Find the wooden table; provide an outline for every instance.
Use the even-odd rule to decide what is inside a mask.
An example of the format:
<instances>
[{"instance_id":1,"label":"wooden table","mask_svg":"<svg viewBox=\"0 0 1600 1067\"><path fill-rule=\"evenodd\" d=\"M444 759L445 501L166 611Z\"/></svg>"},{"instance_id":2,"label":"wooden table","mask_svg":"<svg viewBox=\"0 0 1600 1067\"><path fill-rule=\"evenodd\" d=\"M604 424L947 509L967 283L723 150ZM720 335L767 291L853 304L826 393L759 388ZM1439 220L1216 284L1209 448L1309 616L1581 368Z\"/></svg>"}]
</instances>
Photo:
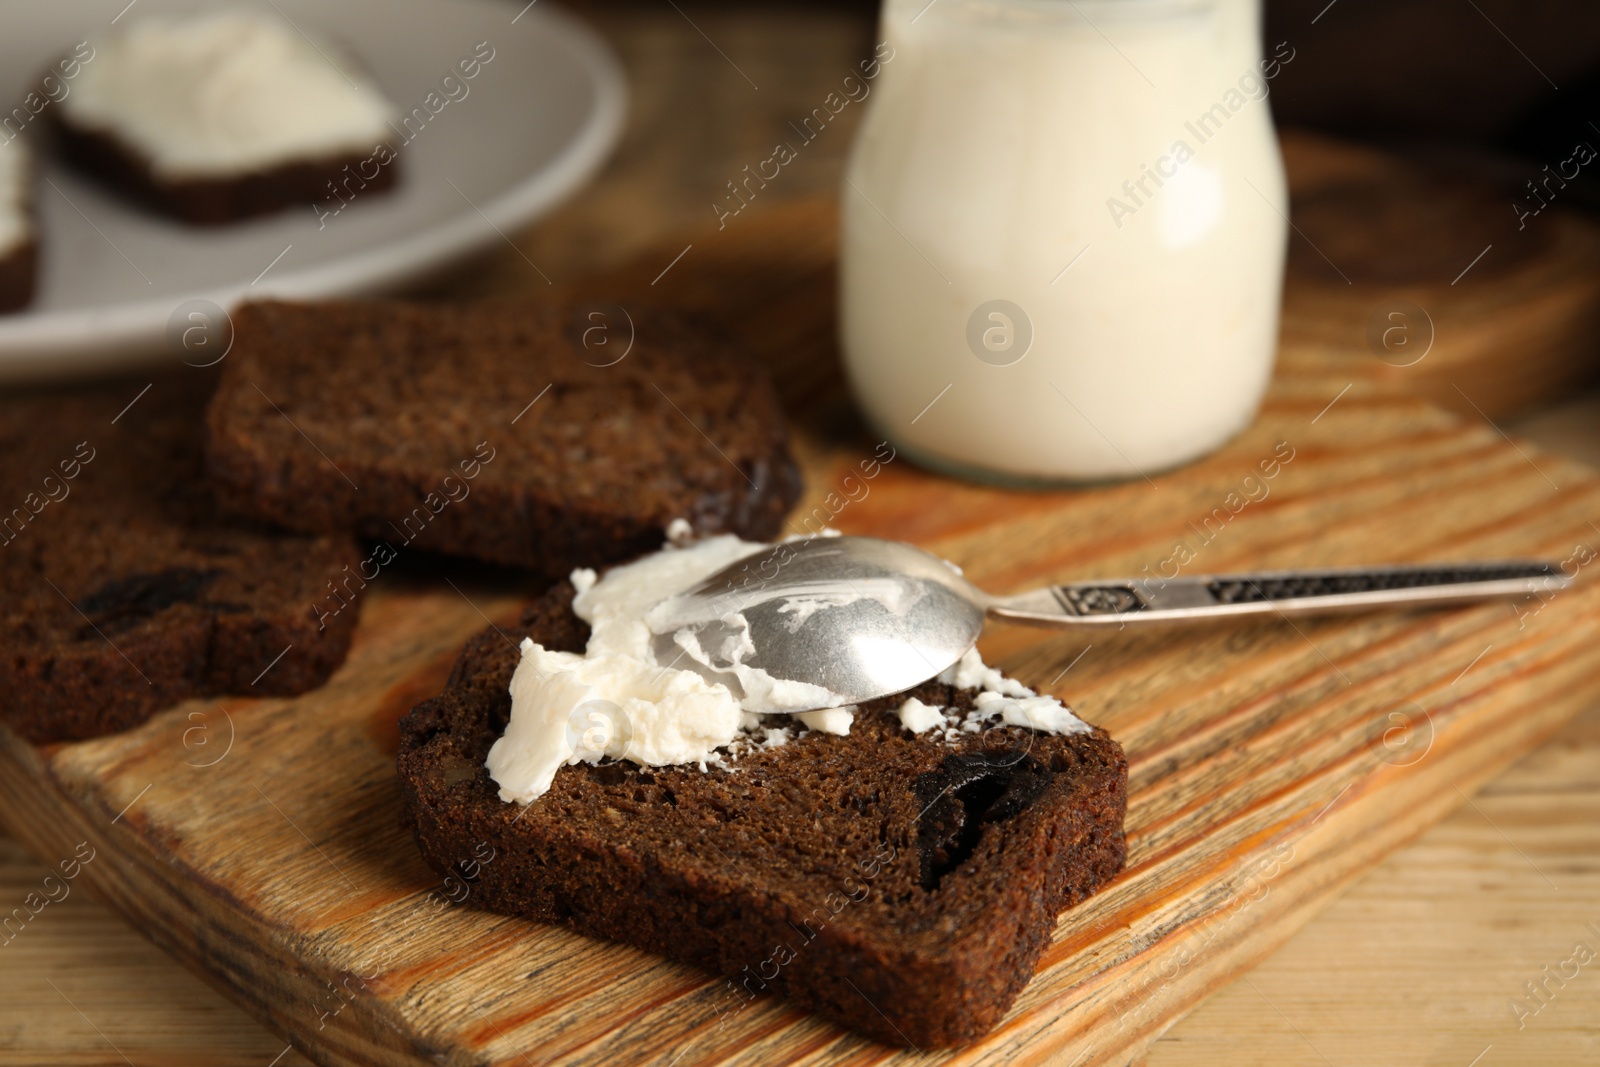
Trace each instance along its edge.
<instances>
[{"instance_id":1,"label":"wooden table","mask_svg":"<svg viewBox=\"0 0 1600 1067\"><path fill-rule=\"evenodd\" d=\"M1248 977L1219 991L1163 1037L1148 1057L1149 1067L1209 1064L1339 1065L1369 1063L1448 1065L1572 1064L1600 1062L1600 956L1564 984L1548 981L1548 1004L1530 999L1524 985L1558 971L1580 941L1600 950L1600 711L1596 708L1470 799L1451 817L1375 870ZM870 39L871 25L843 13L677 11L667 8L591 15L620 50L633 78L634 106L624 143L601 178L549 221L518 237L518 244L439 281L435 294L460 295L523 289L538 279L529 262L560 282L621 262L681 226L709 220L716 191L746 163L763 157L786 118L805 113L832 89ZM307 1062L79 892L53 904L0 952L0 1064L287 1065ZM761 195L775 202L832 190L856 116L848 111ZM1592 460L1600 458L1599 403L1591 397L1528 419L1520 427L1546 445ZM0 904L16 904L40 886L47 871L8 840L0 840ZM1538 1010L1517 1020L1515 998Z\"/></svg>"}]
</instances>

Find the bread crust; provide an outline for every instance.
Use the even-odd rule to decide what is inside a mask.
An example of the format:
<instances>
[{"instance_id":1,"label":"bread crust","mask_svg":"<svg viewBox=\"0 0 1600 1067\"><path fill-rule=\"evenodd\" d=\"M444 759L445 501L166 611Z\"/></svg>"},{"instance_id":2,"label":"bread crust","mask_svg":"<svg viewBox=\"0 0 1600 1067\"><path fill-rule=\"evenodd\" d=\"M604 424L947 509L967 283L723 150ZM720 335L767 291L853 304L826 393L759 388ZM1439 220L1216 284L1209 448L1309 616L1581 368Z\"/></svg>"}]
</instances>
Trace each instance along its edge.
<instances>
[{"instance_id":1,"label":"bread crust","mask_svg":"<svg viewBox=\"0 0 1600 1067\"><path fill-rule=\"evenodd\" d=\"M353 198L385 193L398 184L400 165L392 150L371 176L361 172L363 164L374 160L374 151L345 153L316 160L299 160L262 170L249 170L225 177L166 179L157 174L149 160L110 132L79 127L55 112L49 121L64 158L78 169L142 205L192 225L217 226L272 213L297 204L333 203L337 212L346 202L333 189L351 181L355 184L345 192Z\"/></svg>"}]
</instances>

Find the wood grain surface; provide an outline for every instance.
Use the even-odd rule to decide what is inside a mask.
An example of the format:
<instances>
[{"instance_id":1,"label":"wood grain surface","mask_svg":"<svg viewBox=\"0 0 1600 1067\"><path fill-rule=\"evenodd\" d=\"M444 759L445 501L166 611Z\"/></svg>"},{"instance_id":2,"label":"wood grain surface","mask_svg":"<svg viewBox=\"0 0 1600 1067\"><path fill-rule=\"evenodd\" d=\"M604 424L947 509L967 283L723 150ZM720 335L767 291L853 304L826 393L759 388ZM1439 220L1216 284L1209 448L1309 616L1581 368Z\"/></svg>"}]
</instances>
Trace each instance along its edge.
<instances>
[{"instance_id":1,"label":"wood grain surface","mask_svg":"<svg viewBox=\"0 0 1600 1067\"><path fill-rule=\"evenodd\" d=\"M718 1020L718 980L627 948L457 906L421 865L400 825L392 765L394 720L439 685L460 642L490 619L509 619L527 590L449 569L445 576L416 571L370 586L351 659L326 688L292 700L190 702L125 735L35 751L7 734L0 743L0 818L37 856L70 855L81 841L96 853L77 878L312 1058L323 1063L517 1062L534 1049L549 1063L878 1063L904 1056L765 999L726 1025ZM1063 919L1036 975L1000 1028L975 1046L928 1058L943 1062L1126 1062L1213 988L1277 947L1351 879L1461 804L1469 792L1600 696L1600 661L1584 653L1600 634L1600 587L1585 583L1542 602L1412 614L1077 638L1024 629L996 630L984 649L1028 683L1059 694L1122 741L1131 759L1128 871ZM1099 489L1022 493L955 482L895 460L864 482L857 467L875 448L855 424L832 347L833 228L827 203L794 204L711 239L663 278L652 254L598 288L623 303L661 299L714 313L775 376L791 412L809 489L790 524L910 539L956 561L977 581L1002 593L1053 579L1165 573L1179 555L1186 573L1257 567L1540 555L1563 559L1599 540L1600 480L1583 466L1524 451L1487 426L1355 383L1287 368L1254 426L1216 455L1169 475Z\"/></svg>"},{"instance_id":2,"label":"wood grain surface","mask_svg":"<svg viewBox=\"0 0 1600 1067\"><path fill-rule=\"evenodd\" d=\"M1600 990L1587 970L1519 1029L1508 1003L1547 965L1558 965L1587 933L1600 892L1600 827L1593 783L1600 774L1600 719L1591 712L1477 795L1467 778L1455 783L1473 800L1412 846L1391 857L1240 983L1208 982L1218 993L1153 1046L1151 1064L1306 1063L1548 1064L1593 1062L1600 1052L1594 1021ZM673 11L600 17L635 79L635 109L622 152L600 180L559 214L480 266L455 274L438 293L529 292L540 282L529 260L561 280L625 261L692 219L710 217L704 190L719 187L727 167L763 147L786 111L803 112L869 40L867 25L835 13L693 11L694 25ZM0 951L0 1064L302 1064L308 1062L88 898L88 879L78 878L68 899L53 903ZM833 187L854 116L847 112L760 209ZM0 840L0 888L6 903L20 904L70 852L41 854L50 868ZM1288 348L1283 366L1304 380L1324 379L1330 396L1358 377L1360 361ZM175 731L174 765L214 759L224 722L211 712ZM1518 443L1566 492L1577 484L1577 511L1594 514L1586 476L1569 483L1548 457ZM702 31L725 47L762 86L754 93L731 68L718 72ZM1025 667L1037 653L1001 634L991 653L1014 654ZM1594 447L1589 425L1569 419L1559 440ZM814 424L850 433L851 420L835 411ZM1469 670L1462 685L1492 661L1499 645ZM1085 706L1065 678L1056 688ZM973 506L982 501L954 493L952 504ZM1360 392L1353 388L1317 426ZM1288 884L1274 877L1265 888L1269 895ZM1444 524L1443 516L1428 515L1423 529ZM529 1048L526 1062L542 1062L541 1050ZM1233 925L1252 925L1251 907ZM212 812L225 825L233 812Z\"/></svg>"},{"instance_id":3,"label":"wood grain surface","mask_svg":"<svg viewBox=\"0 0 1600 1067\"><path fill-rule=\"evenodd\" d=\"M1555 1067L1594 1063L1600 1048L1600 987L1584 973L1520 1030L1508 1002L1547 965L1566 958L1575 940L1589 940L1600 889L1600 800L1600 709L1591 709L1412 844L1391 856L1255 969L1219 990L1155 1042L1147 1067L1318 1067L1372 1063L1465 1066L1488 1048L1479 1065ZM0 1031L0 1064L201 1067L305 1067L308 1061L76 887L5 950L0 986L7 1009ZM0 893L11 903L40 888L46 869L13 842L0 840Z\"/></svg>"}]
</instances>

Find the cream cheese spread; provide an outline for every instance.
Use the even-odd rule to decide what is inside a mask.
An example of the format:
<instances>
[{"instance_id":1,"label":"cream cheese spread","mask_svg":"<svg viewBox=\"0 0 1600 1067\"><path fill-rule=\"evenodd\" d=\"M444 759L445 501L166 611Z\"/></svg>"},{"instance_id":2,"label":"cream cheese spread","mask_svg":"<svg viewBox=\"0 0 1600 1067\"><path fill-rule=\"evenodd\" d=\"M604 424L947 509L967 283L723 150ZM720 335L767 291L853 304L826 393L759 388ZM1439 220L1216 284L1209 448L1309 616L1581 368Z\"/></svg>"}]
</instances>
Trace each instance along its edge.
<instances>
[{"instance_id":1,"label":"cream cheese spread","mask_svg":"<svg viewBox=\"0 0 1600 1067\"><path fill-rule=\"evenodd\" d=\"M14 251L31 237L33 230L30 210L32 169L28 146L18 138L0 144L0 257Z\"/></svg>"},{"instance_id":2,"label":"cream cheese spread","mask_svg":"<svg viewBox=\"0 0 1600 1067\"><path fill-rule=\"evenodd\" d=\"M59 103L72 125L108 134L147 159L158 177L169 179L227 177L304 161L368 152L390 136L395 109L365 75L325 43L314 43L280 17L252 10L225 10L192 17L149 17L96 45L95 61L83 66L73 92Z\"/></svg>"},{"instance_id":3,"label":"cream cheese spread","mask_svg":"<svg viewBox=\"0 0 1600 1067\"><path fill-rule=\"evenodd\" d=\"M902 725L912 733L922 733L936 726L942 726L946 723L942 708L935 706L931 706L914 697L906 700L899 708L897 713Z\"/></svg>"},{"instance_id":4,"label":"cream cheese spread","mask_svg":"<svg viewBox=\"0 0 1600 1067\"><path fill-rule=\"evenodd\" d=\"M486 763L503 801L529 803L547 792L560 766L620 758L649 767L719 762L735 743L767 748L786 744L794 727L848 736L856 709L838 696L814 685L776 678L741 661L753 653L746 621L733 610L719 620L731 634L718 649L704 649L692 627L664 631L658 617L671 599L719 571L770 547L724 535L685 545L667 544L661 551L598 576L592 569L573 571L574 613L590 624L591 634L584 654L553 651L525 638L511 683L512 713L504 735L491 747ZM979 688L978 710L953 724L942 710L910 699L900 710L901 722L918 734L941 724L949 735L995 721L1063 734L1091 729L1053 698L1041 696L987 666L973 649L939 678L956 686ZM795 712L830 702L838 706Z\"/></svg>"},{"instance_id":5,"label":"cream cheese spread","mask_svg":"<svg viewBox=\"0 0 1600 1067\"><path fill-rule=\"evenodd\" d=\"M937 680L961 689L979 689L974 701L977 709L960 717L956 711L928 705L916 698L909 698L896 710L901 723L911 733L922 734L939 727L952 740L962 732L976 732L996 722L1057 734L1087 733L1093 729L1054 697L1040 695L984 663L976 648L969 650L959 661L937 676Z\"/></svg>"}]
</instances>

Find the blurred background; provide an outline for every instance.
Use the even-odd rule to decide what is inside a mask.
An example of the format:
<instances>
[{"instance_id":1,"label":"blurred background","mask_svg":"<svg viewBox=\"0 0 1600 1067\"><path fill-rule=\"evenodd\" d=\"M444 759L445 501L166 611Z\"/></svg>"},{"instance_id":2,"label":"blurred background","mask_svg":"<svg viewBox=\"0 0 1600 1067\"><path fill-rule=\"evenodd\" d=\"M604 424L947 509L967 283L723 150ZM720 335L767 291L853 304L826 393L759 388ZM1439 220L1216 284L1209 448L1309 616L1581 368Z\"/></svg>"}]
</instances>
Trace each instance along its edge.
<instances>
[{"instance_id":1,"label":"blurred background","mask_svg":"<svg viewBox=\"0 0 1600 1067\"><path fill-rule=\"evenodd\" d=\"M1600 356L1600 159L1572 173L1575 147L1600 145L1600 5L1569 0L1266 0L1264 34L1269 54L1282 41L1295 55L1271 84L1270 101L1290 169L1293 223L1282 336L1296 358L1348 359L1396 390L1551 438L1569 453L1600 463L1600 398L1591 394ZM523 246L532 261L575 275L615 267L682 229L715 221L712 206L743 165L765 158L789 123L807 115L875 41L877 5L869 0L825 0L810 4L575 0L564 5L598 28L624 59L632 85L631 112L621 146L596 183L528 234ZM862 109L849 106L750 206L755 216L788 201L833 195ZM1416 366L1372 350L1365 327L1397 301L1426 309L1432 348ZM490 284L521 284L509 251ZM1333 274L1323 254L1355 284Z\"/></svg>"}]
</instances>

